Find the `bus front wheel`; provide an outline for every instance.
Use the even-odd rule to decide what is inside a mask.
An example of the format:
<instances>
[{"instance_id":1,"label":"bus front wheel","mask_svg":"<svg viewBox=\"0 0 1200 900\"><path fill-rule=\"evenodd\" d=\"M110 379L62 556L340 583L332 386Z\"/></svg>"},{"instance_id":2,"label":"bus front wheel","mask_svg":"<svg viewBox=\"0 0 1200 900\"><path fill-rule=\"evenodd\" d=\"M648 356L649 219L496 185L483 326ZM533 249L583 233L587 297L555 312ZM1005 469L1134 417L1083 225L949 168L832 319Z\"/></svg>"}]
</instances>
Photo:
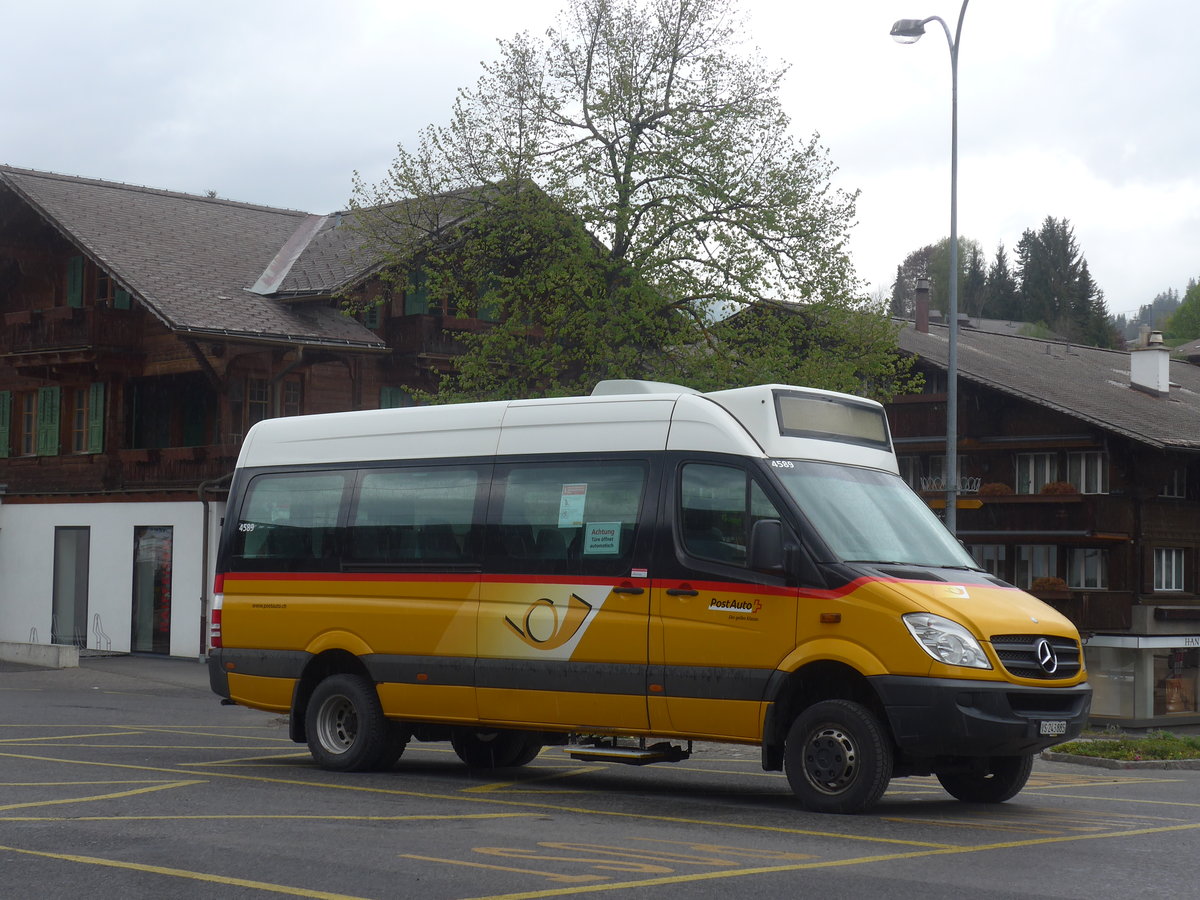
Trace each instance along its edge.
<instances>
[{"instance_id":1,"label":"bus front wheel","mask_svg":"<svg viewBox=\"0 0 1200 900\"><path fill-rule=\"evenodd\" d=\"M818 702L803 711L793 723L786 738L784 752L785 771L794 794L805 808L816 812L839 813L858 813L872 807L884 793L892 775L893 753L889 738L873 712L864 705L851 701L838 699Z\"/></svg>"},{"instance_id":2,"label":"bus front wheel","mask_svg":"<svg viewBox=\"0 0 1200 900\"><path fill-rule=\"evenodd\" d=\"M324 769L340 771L367 771L378 767L385 762L390 765L402 753L403 745L397 750L395 727L384 715L374 685L361 677L348 674L337 674L324 679L315 688L307 706L305 722L308 746L315 761Z\"/></svg>"},{"instance_id":3,"label":"bus front wheel","mask_svg":"<svg viewBox=\"0 0 1200 900\"><path fill-rule=\"evenodd\" d=\"M937 778L945 790L960 801L979 803L999 803L1011 799L1024 787L1032 771L1033 755L994 757L988 761L988 771L968 772L938 773Z\"/></svg>"}]
</instances>

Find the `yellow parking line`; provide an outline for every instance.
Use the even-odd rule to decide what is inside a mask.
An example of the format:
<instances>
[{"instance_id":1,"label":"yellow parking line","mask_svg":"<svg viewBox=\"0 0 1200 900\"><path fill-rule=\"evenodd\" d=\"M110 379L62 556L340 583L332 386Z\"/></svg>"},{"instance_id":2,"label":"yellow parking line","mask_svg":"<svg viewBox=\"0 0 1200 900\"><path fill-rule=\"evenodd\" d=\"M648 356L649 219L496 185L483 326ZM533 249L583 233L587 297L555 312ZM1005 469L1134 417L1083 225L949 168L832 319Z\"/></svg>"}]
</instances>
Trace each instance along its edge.
<instances>
[{"instance_id":1,"label":"yellow parking line","mask_svg":"<svg viewBox=\"0 0 1200 900\"><path fill-rule=\"evenodd\" d=\"M142 733L135 730L105 732L89 733L85 734L49 735L42 737L0 738L0 744L9 745L18 745L26 743L35 743L53 741L64 741L85 738L92 738L122 736L133 736Z\"/></svg>"},{"instance_id":2,"label":"yellow parking line","mask_svg":"<svg viewBox=\"0 0 1200 900\"><path fill-rule=\"evenodd\" d=\"M243 887L287 895L325 900L366 900L348 895L331 893L194 871L94 857L32 850L0 845L0 851L34 856L49 859L128 870L223 885Z\"/></svg>"},{"instance_id":3,"label":"yellow parking line","mask_svg":"<svg viewBox=\"0 0 1200 900\"><path fill-rule=\"evenodd\" d=\"M274 759L293 759L306 758L310 757L309 751L294 751L285 753L269 752L274 748L263 748L264 755L258 756L245 756L219 760L196 762L181 762L180 765L194 766L200 768L239 765Z\"/></svg>"},{"instance_id":4,"label":"yellow parking line","mask_svg":"<svg viewBox=\"0 0 1200 900\"><path fill-rule=\"evenodd\" d=\"M0 822L57 822L61 821L80 822L109 822L211 820L284 820L345 821L370 823L438 820L458 821L465 820L520 818L538 818L540 813L490 813L486 814L419 814L391 816L304 814L202 814L180 815L151 815L69 816L0 816Z\"/></svg>"},{"instance_id":5,"label":"yellow parking line","mask_svg":"<svg viewBox=\"0 0 1200 900\"><path fill-rule=\"evenodd\" d=\"M170 789L207 783L201 780L170 782L126 791L90 796L32 801L0 806L0 812L37 807L78 803L115 799L160 791Z\"/></svg>"},{"instance_id":6,"label":"yellow parking line","mask_svg":"<svg viewBox=\"0 0 1200 900\"><path fill-rule=\"evenodd\" d=\"M565 770L556 770L549 774L520 779L485 784L463 789L463 793L488 793L515 787L522 787L526 785L597 772L603 770L603 766L588 766Z\"/></svg>"},{"instance_id":7,"label":"yellow parking line","mask_svg":"<svg viewBox=\"0 0 1200 900\"><path fill-rule=\"evenodd\" d=\"M305 787L393 796L487 804L538 810L659 822L809 836L835 838L844 840L928 848L953 848L952 844L905 840L888 837L879 837L744 823L595 809L510 799L500 799L493 795L442 794L377 788L351 784L276 778L230 773L217 769L205 772L207 777L243 780L266 784L284 784ZM4 753L0 753L0 758L6 757L58 763L192 775L196 773L169 768L97 761L87 761Z\"/></svg>"},{"instance_id":8,"label":"yellow parking line","mask_svg":"<svg viewBox=\"0 0 1200 900\"><path fill-rule=\"evenodd\" d=\"M1200 829L1200 823L1186 825L1099 834L1063 836L983 845L954 847L835 860L830 860L699 873L606 884L539 890L481 897L471 900L528 900L596 892L692 883L723 878L733 878L755 875L783 873L814 869L846 867L883 862L1021 848L1076 841L1118 838L1137 835L1157 834Z\"/></svg>"}]
</instances>

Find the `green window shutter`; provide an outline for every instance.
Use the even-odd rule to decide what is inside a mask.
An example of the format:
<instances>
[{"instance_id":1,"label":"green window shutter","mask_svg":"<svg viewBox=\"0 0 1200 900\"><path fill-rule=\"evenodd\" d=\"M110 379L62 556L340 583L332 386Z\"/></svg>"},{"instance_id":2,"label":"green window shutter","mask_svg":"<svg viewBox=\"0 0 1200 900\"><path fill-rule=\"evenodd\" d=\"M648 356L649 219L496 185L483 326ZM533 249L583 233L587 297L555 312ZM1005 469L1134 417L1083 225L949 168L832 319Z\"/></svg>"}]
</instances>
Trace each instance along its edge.
<instances>
[{"instance_id":1,"label":"green window shutter","mask_svg":"<svg viewBox=\"0 0 1200 900\"><path fill-rule=\"evenodd\" d=\"M84 260L82 256L74 256L69 259L67 269L67 305L74 308L81 308L83 304Z\"/></svg>"},{"instance_id":2,"label":"green window shutter","mask_svg":"<svg viewBox=\"0 0 1200 900\"><path fill-rule=\"evenodd\" d=\"M408 392L398 387L388 387L386 386L381 388L380 395L380 409L412 406L411 397Z\"/></svg>"},{"instance_id":3,"label":"green window shutter","mask_svg":"<svg viewBox=\"0 0 1200 900\"><path fill-rule=\"evenodd\" d=\"M104 432L105 410L104 406L105 394L105 385L99 382L89 385L89 392L87 434L87 453L101 453L104 448Z\"/></svg>"},{"instance_id":4,"label":"green window shutter","mask_svg":"<svg viewBox=\"0 0 1200 900\"><path fill-rule=\"evenodd\" d=\"M121 310L129 310L131 307L131 296L129 292L123 289L118 288L115 292L114 297L114 308Z\"/></svg>"},{"instance_id":5,"label":"green window shutter","mask_svg":"<svg viewBox=\"0 0 1200 900\"><path fill-rule=\"evenodd\" d=\"M427 277L423 269L419 268L409 273L408 285L405 292L404 309L406 315L425 314L429 313L429 302Z\"/></svg>"},{"instance_id":6,"label":"green window shutter","mask_svg":"<svg viewBox=\"0 0 1200 900\"><path fill-rule=\"evenodd\" d=\"M0 391L0 458L8 458L10 453L12 393L8 391Z\"/></svg>"},{"instance_id":7,"label":"green window shutter","mask_svg":"<svg viewBox=\"0 0 1200 900\"><path fill-rule=\"evenodd\" d=\"M38 388L37 415L37 455L42 456L59 455L60 418L60 400L61 390L57 385Z\"/></svg>"},{"instance_id":8,"label":"green window shutter","mask_svg":"<svg viewBox=\"0 0 1200 900\"><path fill-rule=\"evenodd\" d=\"M364 309L362 316L362 322L364 326L370 329L376 329L379 327L381 318L381 307L378 305L373 305Z\"/></svg>"}]
</instances>

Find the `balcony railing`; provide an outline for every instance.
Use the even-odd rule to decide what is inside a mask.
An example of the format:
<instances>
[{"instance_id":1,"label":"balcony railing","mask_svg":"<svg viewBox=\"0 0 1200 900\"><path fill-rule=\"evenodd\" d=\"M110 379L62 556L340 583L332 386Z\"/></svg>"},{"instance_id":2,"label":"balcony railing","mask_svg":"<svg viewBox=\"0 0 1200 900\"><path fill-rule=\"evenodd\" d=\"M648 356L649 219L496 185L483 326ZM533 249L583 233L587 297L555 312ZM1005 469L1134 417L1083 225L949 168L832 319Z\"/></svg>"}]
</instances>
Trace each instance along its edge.
<instances>
[{"instance_id":1,"label":"balcony railing","mask_svg":"<svg viewBox=\"0 0 1200 900\"><path fill-rule=\"evenodd\" d=\"M57 495L159 491L168 492L193 492L200 484L229 474L234 469L239 448L235 443L192 447L120 449L98 454L67 454L10 458L4 461L8 494L53 494Z\"/></svg>"},{"instance_id":2,"label":"balcony railing","mask_svg":"<svg viewBox=\"0 0 1200 900\"><path fill-rule=\"evenodd\" d=\"M117 310L105 307L51 307L37 310L10 311L3 314L4 329L0 329L0 353L29 353L90 348L98 350L130 350L139 348L142 336L141 317L130 310Z\"/></svg>"}]
</instances>

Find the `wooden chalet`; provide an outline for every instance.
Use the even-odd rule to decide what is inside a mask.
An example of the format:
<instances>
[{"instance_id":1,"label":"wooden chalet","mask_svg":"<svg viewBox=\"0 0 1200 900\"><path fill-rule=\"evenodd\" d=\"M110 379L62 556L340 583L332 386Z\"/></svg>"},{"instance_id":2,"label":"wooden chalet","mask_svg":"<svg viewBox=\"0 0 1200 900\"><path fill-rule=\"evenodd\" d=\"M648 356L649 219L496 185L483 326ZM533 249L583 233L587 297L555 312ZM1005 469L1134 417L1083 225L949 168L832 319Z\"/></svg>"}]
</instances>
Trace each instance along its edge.
<instances>
[{"instance_id":1,"label":"wooden chalet","mask_svg":"<svg viewBox=\"0 0 1200 900\"><path fill-rule=\"evenodd\" d=\"M448 367L456 350L445 329L485 327L439 308L421 289L391 292L383 304L349 317L334 296L349 289L372 297L379 260L365 250L349 214L317 215L147 188L0 166L0 617L0 642L70 645L99 652L136 651L188 656L206 653L204 621L226 482L247 429L265 417L405 405L405 384L433 388L432 372Z\"/></svg>"},{"instance_id":2,"label":"wooden chalet","mask_svg":"<svg viewBox=\"0 0 1200 900\"><path fill-rule=\"evenodd\" d=\"M958 331L959 410L957 534L980 564L1004 580L1035 593L1069 616L1085 636L1095 719L1134 726L1198 723L1197 688L1200 660L1200 367L1172 359L1159 340L1127 353L976 330L966 323ZM904 477L936 507L945 503L944 479L948 330L945 326L905 324L900 336L901 350L914 356L927 381L924 394L896 397L888 409Z\"/></svg>"}]
</instances>

